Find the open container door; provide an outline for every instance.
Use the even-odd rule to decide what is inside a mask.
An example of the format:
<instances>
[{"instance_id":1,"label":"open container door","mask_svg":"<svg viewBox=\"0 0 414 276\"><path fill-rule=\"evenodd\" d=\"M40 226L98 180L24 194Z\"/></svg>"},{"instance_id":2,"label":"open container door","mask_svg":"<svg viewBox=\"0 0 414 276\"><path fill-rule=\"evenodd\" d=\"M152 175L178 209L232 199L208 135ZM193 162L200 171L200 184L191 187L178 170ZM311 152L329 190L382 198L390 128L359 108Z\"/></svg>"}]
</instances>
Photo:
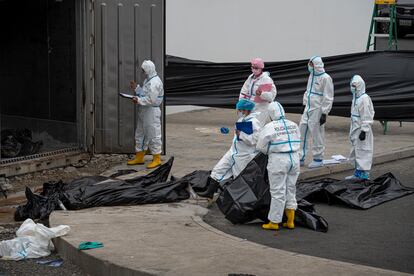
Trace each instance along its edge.
<instances>
[{"instance_id":1,"label":"open container door","mask_svg":"<svg viewBox=\"0 0 414 276\"><path fill-rule=\"evenodd\" d=\"M164 0L120 0L116 1L102 0L96 0L93 6L94 11L95 63L94 107L95 111L95 136L94 143L96 153L134 153L134 132L137 116L137 107L129 100L118 96L120 92L134 93L129 88L129 80L135 80L142 85L145 76L141 73L140 66L145 59L151 59L155 63L157 71L161 79L164 80Z\"/></svg>"}]
</instances>

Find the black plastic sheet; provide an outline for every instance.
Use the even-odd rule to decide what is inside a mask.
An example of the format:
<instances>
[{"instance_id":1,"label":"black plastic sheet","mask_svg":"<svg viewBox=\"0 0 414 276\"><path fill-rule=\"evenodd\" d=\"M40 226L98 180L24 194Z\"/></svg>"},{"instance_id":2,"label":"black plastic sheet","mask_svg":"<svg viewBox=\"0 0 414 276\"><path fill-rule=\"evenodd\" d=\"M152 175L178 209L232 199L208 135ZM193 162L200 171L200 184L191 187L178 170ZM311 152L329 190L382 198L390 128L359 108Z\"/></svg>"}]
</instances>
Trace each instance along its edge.
<instances>
[{"instance_id":1,"label":"black plastic sheet","mask_svg":"<svg viewBox=\"0 0 414 276\"><path fill-rule=\"evenodd\" d=\"M32 141L32 132L27 129L6 129L1 131L1 158L13 158L15 157L29 155L38 153L43 143L42 141Z\"/></svg>"},{"instance_id":2,"label":"black plastic sheet","mask_svg":"<svg viewBox=\"0 0 414 276\"><path fill-rule=\"evenodd\" d=\"M138 172L134 169L122 169L124 170L119 170L115 173L114 173L111 175L109 176L113 178L128 174L134 173Z\"/></svg>"},{"instance_id":3,"label":"black plastic sheet","mask_svg":"<svg viewBox=\"0 0 414 276\"><path fill-rule=\"evenodd\" d=\"M28 218L45 220L49 218L50 213L54 210L58 210L60 209L58 200L60 195L56 194L50 195L49 197L33 193L30 188L26 187L25 193L27 201L27 203L23 205L17 207L13 218L17 221L22 221Z\"/></svg>"},{"instance_id":4,"label":"black plastic sheet","mask_svg":"<svg viewBox=\"0 0 414 276\"><path fill-rule=\"evenodd\" d=\"M127 180L122 180L101 176L85 177L74 180L66 184L61 181L45 183L41 195L33 194L29 188L26 189L27 204L18 207L15 213L15 220L21 221L27 218L38 219L36 218L47 219L52 211L59 208L59 202L60 200L67 209L72 210L103 206L132 205L175 202L189 198L188 186L190 182L181 180L182 179L167 181L173 162L173 158L149 174L142 176Z\"/></svg>"},{"instance_id":5,"label":"black plastic sheet","mask_svg":"<svg viewBox=\"0 0 414 276\"><path fill-rule=\"evenodd\" d=\"M332 180L332 179L325 180L326 186L321 187L321 189L306 196L306 197L318 195L322 193L325 194L330 202L334 202L338 200L350 207L360 209L368 209L394 199L414 193L414 189L403 186L401 182L391 173L387 173L373 180L369 181ZM304 186L304 183L299 183L300 185ZM308 182L307 184L311 185L313 184Z\"/></svg>"},{"instance_id":6,"label":"black plastic sheet","mask_svg":"<svg viewBox=\"0 0 414 276\"><path fill-rule=\"evenodd\" d=\"M335 90L335 98L333 107L330 114L347 117L350 115L350 108L352 97L349 87L349 83L353 75L360 74L366 82L367 91L373 102L375 110L375 119L380 120L414 120L414 94L414 51L377 51L327 57L323 57L326 71L330 74L333 79ZM241 87L251 72L249 63L216 63L184 59L168 55L167 60L165 83L166 87L166 105L198 105L216 107L234 108L237 101ZM297 61L275 62L266 62L265 70L270 72L278 91L277 99L284 107L286 112L301 113L302 100L309 74L307 70L307 60L299 60Z\"/></svg>"},{"instance_id":7,"label":"black plastic sheet","mask_svg":"<svg viewBox=\"0 0 414 276\"><path fill-rule=\"evenodd\" d=\"M367 209L397 198L414 193L414 189L403 186L391 173L387 173L371 181L323 179L319 180L297 182L296 196L298 204L298 208L295 214L295 224L303 226L317 231L324 232L328 231L328 224L326 220L317 213L312 202L325 202L332 204L336 202L340 202L352 208ZM225 183L224 188L217 200L217 205L226 218L233 223L245 223L257 219L267 221L267 216L270 204L270 196L267 172L266 168L267 162L267 156L260 153L254 158L240 174L234 180L230 180ZM190 184L194 187L196 192L200 190L206 190L207 180L206 176L208 172L204 171L199 171L187 176L190 180Z\"/></svg>"},{"instance_id":8,"label":"black plastic sheet","mask_svg":"<svg viewBox=\"0 0 414 276\"><path fill-rule=\"evenodd\" d=\"M268 176L266 167L267 165L267 156L261 153L256 156L238 176L232 181L227 182L223 190L220 194L217 200L217 204L220 209L228 220L235 224L245 223L257 219L267 221L271 197L269 191ZM328 231L328 224L325 219L317 214L312 204L302 198L297 197L298 207L295 216L295 223L313 230L324 232Z\"/></svg>"}]
</instances>

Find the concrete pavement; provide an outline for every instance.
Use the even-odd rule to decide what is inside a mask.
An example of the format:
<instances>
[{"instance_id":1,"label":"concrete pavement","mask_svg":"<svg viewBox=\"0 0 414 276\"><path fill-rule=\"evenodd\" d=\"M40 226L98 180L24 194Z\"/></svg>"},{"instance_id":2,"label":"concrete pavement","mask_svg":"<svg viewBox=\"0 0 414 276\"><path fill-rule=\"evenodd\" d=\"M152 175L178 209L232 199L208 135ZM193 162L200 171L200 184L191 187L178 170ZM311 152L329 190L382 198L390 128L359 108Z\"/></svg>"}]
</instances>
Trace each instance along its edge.
<instances>
[{"instance_id":1,"label":"concrete pavement","mask_svg":"<svg viewBox=\"0 0 414 276\"><path fill-rule=\"evenodd\" d=\"M220 133L220 127L224 126L230 128L232 133L237 116L235 110L213 108L205 110L194 111L167 116L167 154L176 157L173 169L173 175L182 176L195 170L200 169L210 170L230 147L233 135L224 135ZM388 134L384 136L381 124L375 120L373 127L375 137L374 142L374 162L378 164L407 157L414 156L414 123L404 123L401 128L398 122L390 122ZM325 160L336 154L341 154L348 158L350 147L348 136L350 122L348 118L329 116L326 127L326 147ZM301 172L301 178L309 178L352 169L351 165L347 163L311 170L303 168ZM287 118L299 124L300 114L287 114ZM311 155L306 157L307 165L311 160Z\"/></svg>"},{"instance_id":2,"label":"concrete pavement","mask_svg":"<svg viewBox=\"0 0 414 276\"><path fill-rule=\"evenodd\" d=\"M88 273L101 276L130 275L227 275L231 273L258 275L274 275L278 274L299 275L405 275L396 272L298 254L272 248L254 243L228 235L204 223L202 217L207 213L207 209L193 204L179 203L170 204L86 209L74 212L66 211L54 212L50 218L51 226L62 224L67 224L71 226L71 231L67 236L57 239L55 243L60 255L79 265ZM102 241L105 247L94 250L80 251L76 249L81 241Z\"/></svg>"}]
</instances>

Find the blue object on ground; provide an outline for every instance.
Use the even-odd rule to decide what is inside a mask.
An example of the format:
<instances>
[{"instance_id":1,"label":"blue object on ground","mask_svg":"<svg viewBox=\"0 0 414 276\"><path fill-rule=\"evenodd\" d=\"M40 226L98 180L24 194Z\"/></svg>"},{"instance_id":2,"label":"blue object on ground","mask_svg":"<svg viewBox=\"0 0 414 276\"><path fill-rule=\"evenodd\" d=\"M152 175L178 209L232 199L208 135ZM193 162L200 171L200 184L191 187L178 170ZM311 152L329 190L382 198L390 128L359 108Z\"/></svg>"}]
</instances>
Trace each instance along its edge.
<instances>
[{"instance_id":1,"label":"blue object on ground","mask_svg":"<svg viewBox=\"0 0 414 276\"><path fill-rule=\"evenodd\" d=\"M229 128L225 127L221 127L220 130L221 133L224 134L228 134L229 132Z\"/></svg>"},{"instance_id":2,"label":"blue object on ground","mask_svg":"<svg viewBox=\"0 0 414 276\"><path fill-rule=\"evenodd\" d=\"M103 243L95 241L89 241L87 242L81 242L79 245L78 249L81 250L87 250L92 249L99 248L103 247Z\"/></svg>"},{"instance_id":3,"label":"blue object on ground","mask_svg":"<svg viewBox=\"0 0 414 276\"><path fill-rule=\"evenodd\" d=\"M38 264L45 265L47 265L53 267L58 267L62 265L64 261L62 260L64 259L58 258L60 259L52 260L43 260L35 262Z\"/></svg>"}]
</instances>

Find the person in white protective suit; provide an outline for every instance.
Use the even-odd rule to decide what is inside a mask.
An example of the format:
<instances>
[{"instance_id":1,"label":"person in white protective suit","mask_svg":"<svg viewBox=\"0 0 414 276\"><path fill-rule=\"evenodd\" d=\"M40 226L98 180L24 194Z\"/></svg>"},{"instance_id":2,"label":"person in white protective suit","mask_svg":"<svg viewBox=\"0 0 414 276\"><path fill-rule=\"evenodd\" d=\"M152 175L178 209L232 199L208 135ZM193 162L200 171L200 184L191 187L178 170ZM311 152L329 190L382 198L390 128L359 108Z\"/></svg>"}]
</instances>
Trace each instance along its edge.
<instances>
[{"instance_id":1,"label":"person in white protective suit","mask_svg":"<svg viewBox=\"0 0 414 276\"><path fill-rule=\"evenodd\" d=\"M134 159L128 161L127 164L130 165L144 164L144 157L148 149L153 156L152 162L147 165L147 168L151 169L161 165L162 140L161 133L161 111L160 106L163 100L164 94L163 84L155 69L155 66L153 62L149 60L145 60L141 67L146 75L146 79L144 80L143 87L138 86L135 81L131 81L130 86L137 93L133 100L138 106L138 113L137 124L135 134L135 150L136 154Z\"/></svg>"},{"instance_id":2,"label":"person in white protective suit","mask_svg":"<svg viewBox=\"0 0 414 276\"><path fill-rule=\"evenodd\" d=\"M309 168L314 168L323 166L323 159L325 147L325 125L327 117L332 107L334 96L334 88L332 78L325 72L323 63L321 57L315 56L310 59L308 65L308 69L310 73L308 80L307 87L303 97L303 112L299 126L302 140L301 147L300 160L301 166L304 166L307 153L310 136L312 137L312 149L313 161L309 164Z\"/></svg>"},{"instance_id":3,"label":"person in white protective suit","mask_svg":"<svg viewBox=\"0 0 414 276\"><path fill-rule=\"evenodd\" d=\"M375 111L371 99L365 90L365 83L361 76L356 75L351 79L350 88L353 95L353 99L351 109L351 123L349 136L351 143L350 161L355 163L355 170L354 175L348 177L345 179L369 179L369 173L371 169L373 156L373 134L371 126L373 123Z\"/></svg>"},{"instance_id":4,"label":"person in white protective suit","mask_svg":"<svg viewBox=\"0 0 414 276\"><path fill-rule=\"evenodd\" d=\"M269 107L269 114L272 121L262 128L259 134L257 145L258 150L268 155L268 163L267 167L271 198L270 209L268 215L269 223L262 225L263 229L270 230L278 230L283 217L284 211L288 221L282 225L292 230L294 227L294 217L297 206L296 197L296 182L300 173L299 151L300 147L300 132L298 126L293 122L285 118L285 114L282 106L277 102L272 102Z\"/></svg>"},{"instance_id":5,"label":"person in white protective suit","mask_svg":"<svg viewBox=\"0 0 414 276\"><path fill-rule=\"evenodd\" d=\"M267 119L268 118L267 114L268 106L275 98L277 93L275 85L269 73L263 71L265 65L261 58L256 58L251 61L251 66L252 74L248 77L243 86L240 92L239 99L246 99L255 102L255 107L254 112L258 113L257 117L262 127L268 122Z\"/></svg>"},{"instance_id":6,"label":"person in white protective suit","mask_svg":"<svg viewBox=\"0 0 414 276\"><path fill-rule=\"evenodd\" d=\"M256 117L257 113L252 113L255 103L249 100L241 99L236 106L240 117L237 122L252 122L252 133L248 134L242 131L236 130L230 149L225 154L212 170L209 181L208 188L205 193L199 193L200 196L212 198L214 194L220 186L221 183L231 177L236 178L247 165L257 154L256 147L257 136L260 129L260 123Z\"/></svg>"}]
</instances>

